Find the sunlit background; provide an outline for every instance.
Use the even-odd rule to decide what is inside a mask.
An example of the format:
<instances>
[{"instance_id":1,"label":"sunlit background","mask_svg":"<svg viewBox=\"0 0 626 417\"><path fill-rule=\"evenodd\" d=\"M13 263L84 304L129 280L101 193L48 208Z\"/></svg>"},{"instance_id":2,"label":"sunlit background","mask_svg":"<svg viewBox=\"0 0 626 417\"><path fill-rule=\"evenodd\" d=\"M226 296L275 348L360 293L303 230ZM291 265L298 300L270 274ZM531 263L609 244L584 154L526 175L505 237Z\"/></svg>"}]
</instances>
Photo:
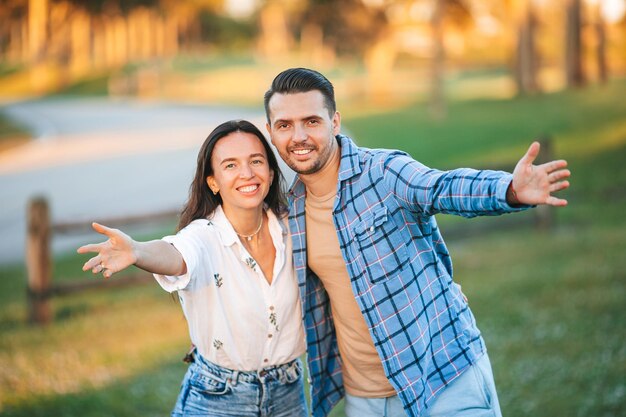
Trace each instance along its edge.
<instances>
[{"instance_id":1,"label":"sunlit background","mask_svg":"<svg viewBox=\"0 0 626 417\"><path fill-rule=\"evenodd\" d=\"M534 138L543 141L543 158L567 158L573 173L571 189L562 194L571 202L566 209L467 221L447 216L437 216L455 263L455 280L461 283L486 339L505 416L623 416L626 412L626 219L626 0L0 0L0 416L168 416L186 366L179 360L189 346L186 325L179 306L152 281L134 273L102 283L79 270L86 257L72 254L78 244L101 239L88 229L94 219L119 227L144 240L174 232L176 212L185 200L199 146L214 126L230 118L246 118L264 128L262 97L275 75L288 67L313 67L334 82L344 130L362 146L401 148L425 164L444 169L465 166L510 170ZM331 417L344 416L341 403Z\"/></svg>"},{"instance_id":2,"label":"sunlit background","mask_svg":"<svg viewBox=\"0 0 626 417\"><path fill-rule=\"evenodd\" d=\"M43 0L3 0L0 10L0 91L3 97L84 93L122 97L163 98L180 100L259 103L258 91L263 89L276 70L290 65L309 66L334 75L338 72L348 78L341 94L362 99L412 99L417 94L435 100L442 83L464 71L492 69L501 71L497 81L484 88L477 79L451 91L452 95L510 97L518 94L553 91L590 82L605 81L609 76L623 73L626 67L625 1L621 0L541 0L493 1L489 0L403 1L369 0L312 1L212 0L87 0L65 1Z\"/></svg>"}]
</instances>

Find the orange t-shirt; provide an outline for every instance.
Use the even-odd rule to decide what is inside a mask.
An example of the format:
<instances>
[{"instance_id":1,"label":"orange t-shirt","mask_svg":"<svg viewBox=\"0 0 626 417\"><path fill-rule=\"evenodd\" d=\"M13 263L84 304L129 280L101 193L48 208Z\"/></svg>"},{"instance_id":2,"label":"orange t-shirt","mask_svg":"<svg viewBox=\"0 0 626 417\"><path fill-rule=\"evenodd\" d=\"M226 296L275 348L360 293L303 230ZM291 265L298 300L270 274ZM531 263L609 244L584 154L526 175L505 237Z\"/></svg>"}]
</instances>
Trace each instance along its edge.
<instances>
[{"instance_id":1,"label":"orange t-shirt","mask_svg":"<svg viewBox=\"0 0 626 417\"><path fill-rule=\"evenodd\" d=\"M381 361L375 348L365 321L356 301L350 285L350 280L340 248L332 217L335 191L325 196L317 197L308 192L306 199L306 229L308 266L321 280L331 300L331 307L338 340L338 345L342 361L342 370L345 389L349 394L362 397L379 398L396 395L395 391L388 381L384 373Z\"/></svg>"}]
</instances>

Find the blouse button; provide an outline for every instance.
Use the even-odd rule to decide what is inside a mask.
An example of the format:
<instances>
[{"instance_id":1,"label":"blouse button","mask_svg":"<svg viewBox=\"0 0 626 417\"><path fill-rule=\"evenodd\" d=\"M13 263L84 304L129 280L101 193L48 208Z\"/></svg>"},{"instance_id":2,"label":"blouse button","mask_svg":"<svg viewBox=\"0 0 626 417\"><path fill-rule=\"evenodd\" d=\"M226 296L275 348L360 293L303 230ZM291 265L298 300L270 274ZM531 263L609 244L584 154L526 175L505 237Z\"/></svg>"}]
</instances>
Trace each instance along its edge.
<instances>
[{"instance_id":1,"label":"blouse button","mask_svg":"<svg viewBox=\"0 0 626 417\"><path fill-rule=\"evenodd\" d=\"M268 338L272 338L274 336L272 334L268 334Z\"/></svg>"},{"instance_id":2,"label":"blouse button","mask_svg":"<svg viewBox=\"0 0 626 417\"><path fill-rule=\"evenodd\" d=\"M371 226L369 230L371 231L369 232L373 232L374 230L374 226Z\"/></svg>"},{"instance_id":3,"label":"blouse button","mask_svg":"<svg viewBox=\"0 0 626 417\"><path fill-rule=\"evenodd\" d=\"M269 362L270 361L266 358L262 361L265 363Z\"/></svg>"},{"instance_id":4,"label":"blouse button","mask_svg":"<svg viewBox=\"0 0 626 417\"><path fill-rule=\"evenodd\" d=\"M270 306L269 309L270 310L274 310L274 306Z\"/></svg>"}]
</instances>

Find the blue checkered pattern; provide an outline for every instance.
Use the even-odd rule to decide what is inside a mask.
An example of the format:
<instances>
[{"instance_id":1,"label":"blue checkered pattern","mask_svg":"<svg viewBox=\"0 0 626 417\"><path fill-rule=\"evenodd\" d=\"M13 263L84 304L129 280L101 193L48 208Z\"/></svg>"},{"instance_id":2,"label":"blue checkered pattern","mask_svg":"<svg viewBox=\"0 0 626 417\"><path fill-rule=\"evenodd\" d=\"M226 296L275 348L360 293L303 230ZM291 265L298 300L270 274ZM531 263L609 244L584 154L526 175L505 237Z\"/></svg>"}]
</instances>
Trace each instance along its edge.
<instances>
[{"instance_id":1,"label":"blue checkered pattern","mask_svg":"<svg viewBox=\"0 0 626 417\"><path fill-rule=\"evenodd\" d=\"M485 353L485 345L472 314L458 285L453 282L451 260L434 218L438 212L464 216L495 215L520 210L507 205L505 196L512 175L503 172L463 169L440 171L428 168L401 151L360 149L348 137L340 135L341 155L339 179L333 217L340 245L355 296L383 365L386 376L398 394L409 416L419 416L429 405L440 391ZM313 417L325 417L344 394L340 358L328 295L318 277L307 267L306 248L305 202L306 192L304 185L297 176L290 190L290 207L289 222L293 240L294 261L300 288L308 349L308 361L311 384Z\"/></svg>"}]
</instances>

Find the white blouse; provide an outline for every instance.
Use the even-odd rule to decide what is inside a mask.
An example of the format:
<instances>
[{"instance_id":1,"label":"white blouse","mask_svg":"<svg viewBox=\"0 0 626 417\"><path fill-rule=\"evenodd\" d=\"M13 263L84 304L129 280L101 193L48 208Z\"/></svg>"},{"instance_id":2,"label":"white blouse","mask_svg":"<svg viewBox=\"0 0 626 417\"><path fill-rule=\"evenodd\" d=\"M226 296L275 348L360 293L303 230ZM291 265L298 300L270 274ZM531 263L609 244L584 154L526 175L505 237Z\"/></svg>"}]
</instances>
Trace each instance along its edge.
<instances>
[{"instance_id":1,"label":"white blouse","mask_svg":"<svg viewBox=\"0 0 626 417\"><path fill-rule=\"evenodd\" d=\"M271 210L267 210L269 231L276 251L272 283L268 283L261 269L241 243L220 206L210 219L197 219L173 236L167 236L162 239L173 244L182 255L187 267L187 274L177 277L154 274L157 281L168 292L178 291L179 300L188 323L191 341L205 358L214 363L233 370L250 371L286 363L302 355L305 350L305 343L297 281L292 260L292 247L286 224L278 220Z\"/></svg>"}]
</instances>

